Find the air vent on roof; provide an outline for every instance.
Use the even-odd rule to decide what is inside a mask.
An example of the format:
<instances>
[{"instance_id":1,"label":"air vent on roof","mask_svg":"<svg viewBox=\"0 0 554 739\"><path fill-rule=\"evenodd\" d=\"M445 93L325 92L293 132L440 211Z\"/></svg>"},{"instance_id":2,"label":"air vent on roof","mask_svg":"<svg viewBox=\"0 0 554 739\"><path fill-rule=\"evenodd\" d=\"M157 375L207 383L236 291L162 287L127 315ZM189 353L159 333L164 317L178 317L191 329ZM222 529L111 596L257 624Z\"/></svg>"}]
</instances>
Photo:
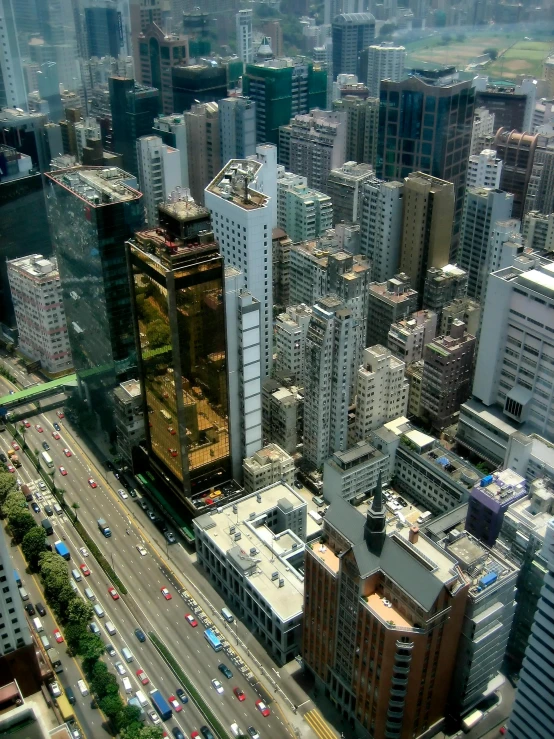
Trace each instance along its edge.
<instances>
[{"instance_id":1,"label":"air vent on roof","mask_svg":"<svg viewBox=\"0 0 554 739\"><path fill-rule=\"evenodd\" d=\"M250 547L250 556L255 556L257 554L257 550L256 547L252 547L251 549Z\"/></svg>"},{"instance_id":2,"label":"air vent on roof","mask_svg":"<svg viewBox=\"0 0 554 739\"><path fill-rule=\"evenodd\" d=\"M240 540L242 535L240 531L234 534L234 540L236 541Z\"/></svg>"},{"instance_id":3,"label":"air vent on roof","mask_svg":"<svg viewBox=\"0 0 554 739\"><path fill-rule=\"evenodd\" d=\"M278 579L279 575L280 574L276 571L274 571L271 576L272 581Z\"/></svg>"},{"instance_id":4,"label":"air vent on roof","mask_svg":"<svg viewBox=\"0 0 554 739\"><path fill-rule=\"evenodd\" d=\"M235 526L231 526L229 532L230 534L234 534L236 529L236 527Z\"/></svg>"},{"instance_id":5,"label":"air vent on roof","mask_svg":"<svg viewBox=\"0 0 554 739\"><path fill-rule=\"evenodd\" d=\"M255 512L251 512L249 515L249 520L253 520L254 519L256 515Z\"/></svg>"},{"instance_id":6,"label":"air vent on roof","mask_svg":"<svg viewBox=\"0 0 554 739\"><path fill-rule=\"evenodd\" d=\"M283 587L284 585L284 580L285 579L281 578L279 580L279 588Z\"/></svg>"}]
</instances>

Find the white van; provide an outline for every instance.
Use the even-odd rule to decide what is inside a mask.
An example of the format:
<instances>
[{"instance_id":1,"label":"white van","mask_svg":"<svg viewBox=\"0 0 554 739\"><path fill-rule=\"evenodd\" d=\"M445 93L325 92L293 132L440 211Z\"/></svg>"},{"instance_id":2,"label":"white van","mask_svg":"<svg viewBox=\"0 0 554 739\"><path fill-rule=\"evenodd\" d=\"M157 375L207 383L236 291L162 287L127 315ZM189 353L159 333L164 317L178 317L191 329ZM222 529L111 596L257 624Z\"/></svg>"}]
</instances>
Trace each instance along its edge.
<instances>
[{"instance_id":1,"label":"white van","mask_svg":"<svg viewBox=\"0 0 554 739\"><path fill-rule=\"evenodd\" d=\"M95 600L95 595L91 588L88 587L84 589L84 593L87 599L91 601Z\"/></svg>"},{"instance_id":2,"label":"white van","mask_svg":"<svg viewBox=\"0 0 554 739\"><path fill-rule=\"evenodd\" d=\"M123 686L126 693L132 693L133 691L130 679L127 677L123 677L122 680Z\"/></svg>"},{"instance_id":3,"label":"white van","mask_svg":"<svg viewBox=\"0 0 554 739\"><path fill-rule=\"evenodd\" d=\"M103 609L101 605L97 603L97 604L94 605L93 609L95 613L98 618L103 618L105 614Z\"/></svg>"},{"instance_id":4,"label":"white van","mask_svg":"<svg viewBox=\"0 0 554 739\"><path fill-rule=\"evenodd\" d=\"M29 596L25 588L21 587L19 589L19 593L22 600L23 601L27 601L29 598Z\"/></svg>"},{"instance_id":5,"label":"white van","mask_svg":"<svg viewBox=\"0 0 554 739\"><path fill-rule=\"evenodd\" d=\"M123 656L127 663L133 662L134 658L131 652L127 647L123 647L121 651L122 656Z\"/></svg>"},{"instance_id":6,"label":"white van","mask_svg":"<svg viewBox=\"0 0 554 739\"><path fill-rule=\"evenodd\" d=\"M221 613L225 620L229 623L233 623L234 621L234 617L232 613L226 606L221 609Z\"/></svg>"},{"instance_id":7,"label":"white van","mask_svg":"<svg viewBox=\"0 0 554 739\"><path fill-rule=\"evenodd\" d=\"M87 696L89 693L89 691L84 680L80 679L79 681L78 679L77 685L82 695L83 696Z\"/></svg>"},{"instance_id":8,"label":"white van","mask_svg":"<svg viewBox=\"0 0 554 739\"><path fill-rule=\"evenodd\" d=\"M137 690L135 694L135 695L139 702L142 707L144 707L148 705L148 701L146 697L142 691L141 690Z\"/></svg>"},{"instance_id":9,"label":"white van","mask_svg":"<svg viewBox=\"0 0 554 739\"><path fill-rule=\"evenodd\" d=\"M116 634L116 630L112 622L108 620L105 624L105 628L108 634L110 635L114 635Z\"/></svg>"},{"instance_id":10,"label":"white van","mask_svg":"<svg viewBox=\"0 0 554 739\"><path fill-rule=\"evenodd\" d=\"M47 636L43 634L40 638L42 644L45 650L47 651L51 648L51 644Z\"/></svg>"},{"instance_id":11,"label":"white van","mask_svg":"<svg viewBox=\"0 0 554 739\"><path fill-rule=\"evenodd\" d=\"M76 569L72 569L72 576L76 582L80 582L82 579L81 573Z\"/></svg>"},{"instance_id":12,"label":"white van","mask_svg":"<svg viewBox=\"0 0 554 739\"><path fill-rule=\"evenodd\" d=\"M43 626L41 621L40 618L36 617L32 619L32 621L33 625L37 633L39 633L43 630Z\"/></svg>"},{"instance_id":13,"label":"white van","mask_svg":"<svg viewBox=\"0 0 554 739\"><path fill-rule=\"evenodd\" d=\"M63 510L59 504L58 503L54 503L53 507L55 512L57 515L61 515L63 514Z\"/></svg>"}]
</instances>

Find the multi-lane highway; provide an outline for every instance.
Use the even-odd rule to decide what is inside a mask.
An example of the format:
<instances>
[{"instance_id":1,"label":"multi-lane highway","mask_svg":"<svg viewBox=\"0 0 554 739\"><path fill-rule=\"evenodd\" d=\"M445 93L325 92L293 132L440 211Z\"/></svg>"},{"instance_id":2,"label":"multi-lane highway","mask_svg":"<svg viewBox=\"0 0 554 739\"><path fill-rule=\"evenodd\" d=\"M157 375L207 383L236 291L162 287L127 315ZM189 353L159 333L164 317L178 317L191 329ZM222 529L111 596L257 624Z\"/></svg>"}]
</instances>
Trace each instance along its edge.
<instances>
[{"instance_id":1,"label":"multi-lane highway","mask_svg":"<svg viewBox=\"0 0 554 739\"><path fill-rule=\"evenodd\" d=\"M269 717L263 717L255 705L258 696L246 680L222 652L214 652L204 638L202 624L192 627L184 617L190 610L181 594L182 588L178 580L172 582L164 562L157 558L148 541L148 520L144 517L145 529L136 525L137 518L144 515L134 500L130 497L123 499L117 492L119 485L112 473L105 473L105 478L99 479L77 440L70 435L65 419L60 419L54 411L28 418L32 426L26 430L26 440L31 449L43 450L44 441L50 446L48 452L54 463L56 487L64 489L66 503L79 502L78 516L129 590L129 595L114 602L108 594L109 582L92 558L85 559L78 553L82 543L66 517L53 516L54 539L64 536L71 552L73 567L84 562L91 567L92 574L78 583L79 590L91 587L106 616L98 621L104 640L109 641L103 625L107 619L114 623L118 633L110 640L118 653L110 662L122 661L135 689L141 688L144 693L156 686L167 697L180 687L173 674L150 642L140 643L134 635L135 628L140 627L144 632L153 631L163 640L222 724L230 732L231 723L236 722L244 733L252 725L262 737L282 738L291 734L279 711L273 711ZM167 724L169 729L177 725L187 735L207 723L190 700ZM30 462L22 457L24 465L18 472L23 481L38 480ZM98 529L96 522L99 517L106 519L113 533L110 538L105 538ZM144 669L151 681L146 687L140 685L135 673L138 668ZM120 655L124 645L134 654L134 661L128 666ZM226 679L217 667L223 661L233 672L232 679ZM211 685L211 679L219 679L225 691L219 695ZM11 438L6 431L0 440L3 450L8 450ZM241 703L234 694L234 687L244 691L246 699ZM160 591L165 586L173 597L167 601ZM60 426L60 439L54 439L54 422ZM89 479L93 479L98 487L92 488ZM90 717L82 722L85 730ZM69 449L71 456L66 456L63 449ZM138 550L143 547L147 550L145 555ZM37 518L45 516L42 509ZM68 472L64 476L59 467Z\"/></svg>"}]
</instances>

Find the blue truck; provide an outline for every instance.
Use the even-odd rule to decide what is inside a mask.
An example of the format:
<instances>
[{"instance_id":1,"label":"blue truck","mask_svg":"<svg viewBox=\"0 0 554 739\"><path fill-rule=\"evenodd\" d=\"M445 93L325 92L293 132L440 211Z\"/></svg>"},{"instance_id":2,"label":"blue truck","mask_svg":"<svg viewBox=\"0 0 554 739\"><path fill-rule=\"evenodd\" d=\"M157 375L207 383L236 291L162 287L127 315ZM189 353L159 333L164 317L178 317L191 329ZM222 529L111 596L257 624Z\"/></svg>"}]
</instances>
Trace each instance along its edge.
<instances>
[{"instance_id":1,"label":"blue truck","mask_svg":"<svg viewBox=\"0 0 554 739\"><path fill-rule=\"evenodd\" d=\"M60 540L59 540L54 543L55 551L62 557L67 560L71 559L70 558L70 553L66 545Z\"/></svg>"},{"instance_id":2,"label":"blue truck","mask_svg":"<svg viewBox=\"0 0 554 739\"><path fill-rule=\"evenodd\" d=\"M172 715L172 710L168 702L162 695L159 690L155 689L150 692L150 698L152 703L158 714L163 721L166 721L170 719Z\"/></svg>"}]
</instances>

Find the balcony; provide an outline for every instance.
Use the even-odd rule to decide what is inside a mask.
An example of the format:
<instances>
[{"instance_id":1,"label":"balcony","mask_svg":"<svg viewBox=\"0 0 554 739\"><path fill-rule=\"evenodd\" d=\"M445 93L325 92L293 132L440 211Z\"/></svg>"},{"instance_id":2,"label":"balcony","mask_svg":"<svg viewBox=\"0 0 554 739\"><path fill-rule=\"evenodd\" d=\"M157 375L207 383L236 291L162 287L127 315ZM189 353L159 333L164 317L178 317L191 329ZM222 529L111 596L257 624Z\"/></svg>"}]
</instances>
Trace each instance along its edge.
<instances>
[{"instance_id":1,"label":"balcony","mask_svg":"<svg viewBox=\"0 0 554 739\"><path fill-rule=\"evenodd\" d=\"M408 683L408 679L406 678L395 677L393 676L392 680L392 684L395 688L396 687L402 686L407 687Z\"/></svg>"}]
</instances>

